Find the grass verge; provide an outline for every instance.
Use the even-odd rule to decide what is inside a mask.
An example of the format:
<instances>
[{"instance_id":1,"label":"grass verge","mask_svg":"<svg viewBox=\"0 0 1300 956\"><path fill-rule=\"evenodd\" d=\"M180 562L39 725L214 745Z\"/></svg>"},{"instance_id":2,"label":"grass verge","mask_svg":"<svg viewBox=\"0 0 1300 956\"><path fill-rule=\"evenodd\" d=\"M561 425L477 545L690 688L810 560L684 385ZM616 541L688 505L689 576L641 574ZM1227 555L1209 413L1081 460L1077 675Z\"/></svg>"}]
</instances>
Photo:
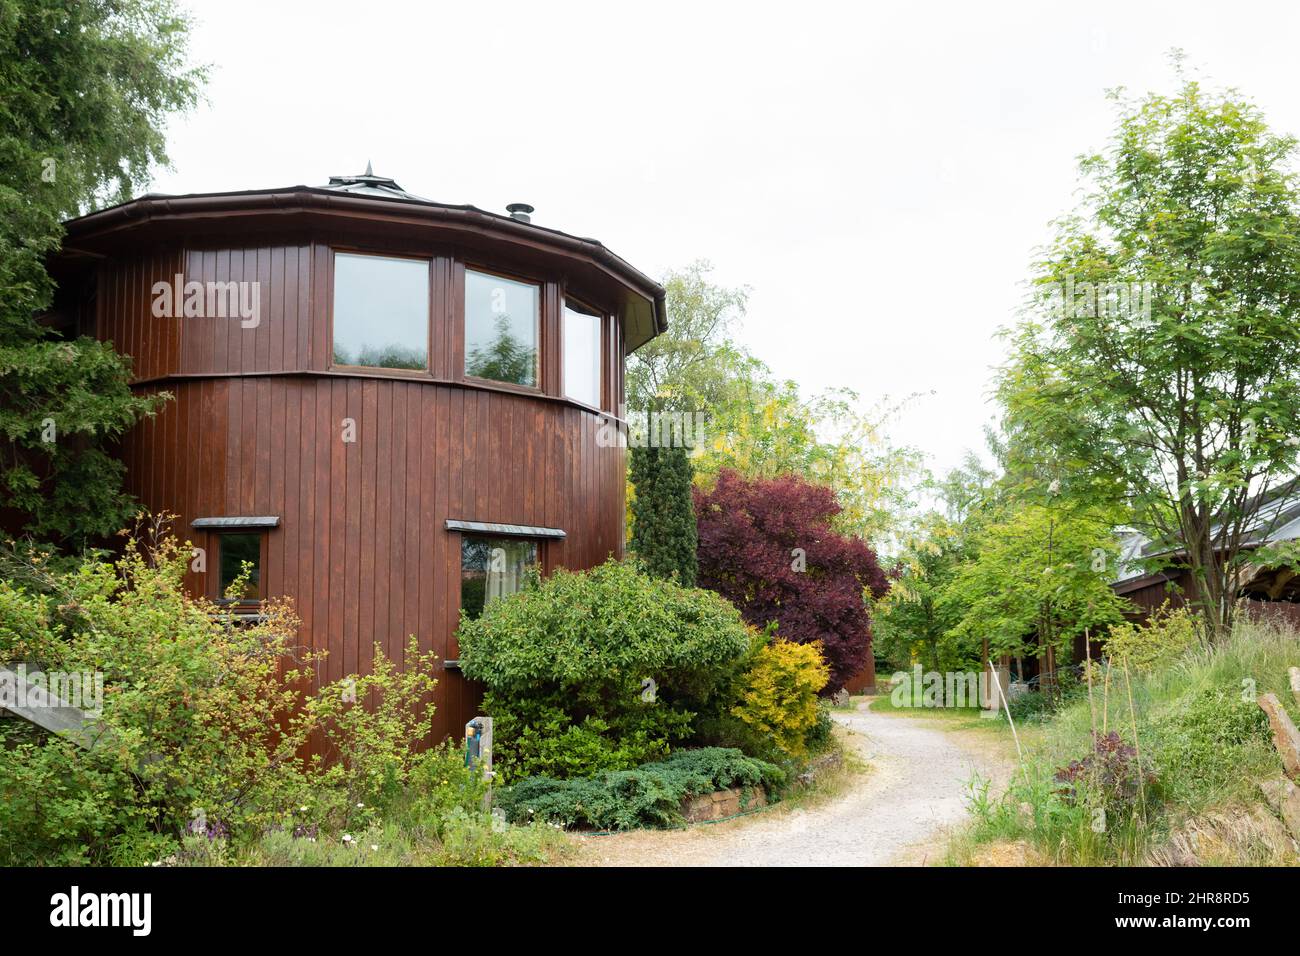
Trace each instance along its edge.
<instances>
[{"instance_id":1,"label":"grass verge","mask_svg":"<svg viewBox=\"0 0 1300 956\"><path fill-rule=\"evenodd\" d=\"M994 797L986 781L971 782L972 826L953 840L947 862L963 865L1010 856L1029 863L1064 865L1295 865L1300 859L1282 823L1263 806L1258 783L1282 772L1256 695L1274 691L1294 715L1297 709L1289 689L1286 667L1300 663L1300 633L1286 627L1246 622L1217 646L1196 645L1174 660L1140 672L1112 667L1107 681L1045 722L1005 792Z\"/></svg>"}]
</instances>

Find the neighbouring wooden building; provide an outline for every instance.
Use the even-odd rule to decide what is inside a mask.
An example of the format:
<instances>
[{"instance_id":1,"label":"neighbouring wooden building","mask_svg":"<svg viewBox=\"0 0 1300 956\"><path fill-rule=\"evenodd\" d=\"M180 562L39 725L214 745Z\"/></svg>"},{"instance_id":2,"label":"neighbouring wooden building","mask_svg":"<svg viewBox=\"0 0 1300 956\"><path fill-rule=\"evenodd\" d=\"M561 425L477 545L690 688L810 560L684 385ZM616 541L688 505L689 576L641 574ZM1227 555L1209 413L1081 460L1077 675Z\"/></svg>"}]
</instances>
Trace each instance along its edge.
<instances>
[{"instance_id":1,"label":"neighbouring wooden building","mask_svg":"<svg viewBox=\"0 0 1300 956\"><path fill-rule=\"evenodd\" d=\"M1240 601L1242 610L1251 617L1272 618L1300 624L1300 577L1288 567L1277 565L1257 556L1262 546L1275 546L1300 539L1300 492L1294 488L1294 482L1287 482L1280 491L1272 492L1252 507L1253 518L1249 526L1241 529L1240 550L1245 557L1235 574L1235 598ZM1115 592L1132 602L1134 618L1143 619L1165 604L1176 607L1186 604L1196 592L1191 572L1180 559L1186 557L1177 549L1153 543L1139 533L1131 532L1124 537L1120 572L1113 586ZM1218 541L1225 533L1217 525L1211 529L1212 540ZM1160 568L1153 571L1143 568L1153 562Z\"/></svg>"},{"instance_id":2,"label":"neighbouring wooden building","mask_svg":"<svg viewBox=\"0 0 1300 956\"><path fill-rule=\"evenodd\" d=\"M300 645L328 652L320 680L368 670L375 642L399 660L409 634L443 660L436 696L436 735L455 733L477 710L478 692L457 673L455 630L462 607L470 613L517 587L527 567L585 569L624 552L625 448L606 440L623 404L625 358L666 327L663 289L601 244L533 224L528 206L511 206L509 216L421 199L368 169L365 175L332 178L329 185L183 196L148 196L73 220L53 272L60 285L54 318L69 332L107 340L133 359L134 388L173 395L157 418L135 427L122 446L130 490L151 511L177 514L176 531L205 552L206 571L189 574L187 586L216 600L245 559L256 565L253 599L287 595L302 618Z\"/></svg>"}]
</instances>

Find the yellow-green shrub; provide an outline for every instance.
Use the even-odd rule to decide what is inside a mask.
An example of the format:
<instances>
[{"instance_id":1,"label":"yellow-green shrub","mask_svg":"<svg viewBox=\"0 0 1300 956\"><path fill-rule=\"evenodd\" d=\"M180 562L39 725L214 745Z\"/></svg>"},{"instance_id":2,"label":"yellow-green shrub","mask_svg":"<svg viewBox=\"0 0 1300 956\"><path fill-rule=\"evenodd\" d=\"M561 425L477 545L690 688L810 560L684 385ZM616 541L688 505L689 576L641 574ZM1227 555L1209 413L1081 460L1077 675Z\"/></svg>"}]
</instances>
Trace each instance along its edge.
<instances>
[{"instance_id":1,"label":"yellow-green shrub","mask_svg":"<svg viewBox=\"0 0 1300 956\"><path fill-rule=\"evenodd\" d=\"M818 694L829 680L830 672L822 654L820 643L800 644L777 639L761 648L755 656L754 662L741 680L739 701L731 710L732 715L757 732L770 739L783 752L792 756L802 755L807 750L807 738L818 724Z\"/></svg>"},{"instance_id":2,"label":"yellow-green shrub","mask_svg":"<svg viewBox=\"0 0 1300 956\"><path fill-rule=\"evenodd\" d=\"M1145 671L1176 658L1199 641L1195 618L1187 608L1170 609L1167 604L1158 609L1142 626L1129 623L1112 626L1105 647L1106 654L1118 663L1125 663L1134 670Z\"/></svg>"}]
</instances>

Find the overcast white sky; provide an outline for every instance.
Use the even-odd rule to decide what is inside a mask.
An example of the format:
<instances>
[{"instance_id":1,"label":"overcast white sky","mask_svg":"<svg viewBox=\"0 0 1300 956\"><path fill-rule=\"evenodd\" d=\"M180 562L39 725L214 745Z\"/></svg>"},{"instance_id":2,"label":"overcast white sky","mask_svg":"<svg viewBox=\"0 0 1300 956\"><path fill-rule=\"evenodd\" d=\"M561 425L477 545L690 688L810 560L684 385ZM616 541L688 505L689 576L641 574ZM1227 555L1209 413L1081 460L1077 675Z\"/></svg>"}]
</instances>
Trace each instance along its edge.
<instances>
[{"instance_id":1,"label":"overcast white sky","mask_svg":"<svg viewBox=\"0 0 1300 956\"><path fill-rule=\"evenodd\" d=\"M195 16L194 59L214 65L207 104L171 127L173 170L158 175L155 191L179 193L325 183L330 174L361 172L367 162L415 194L500 211L512 200L533 203L536 222L602 241L651 276L701 257L713 260L717 281L754 290L741 338L775 370L811 391L833 385L854 387L867 400L930 391L893 428L894 440L922 447L941 471L981 444L990 372L1002 352L992 333L1013 315L1034 247L1048 238L1048 222L1075 202L1075 156L1102 147L1113 118L1104 91L1120 84L1136 92L1173 86L1166 52L1177 45L1211 80L1243 89L1281 132L1300 132L1299 7L1278 3L908 3L877 10L863 4L577 3L313 2L187 0Z\"/></svg>"}]
</instances>

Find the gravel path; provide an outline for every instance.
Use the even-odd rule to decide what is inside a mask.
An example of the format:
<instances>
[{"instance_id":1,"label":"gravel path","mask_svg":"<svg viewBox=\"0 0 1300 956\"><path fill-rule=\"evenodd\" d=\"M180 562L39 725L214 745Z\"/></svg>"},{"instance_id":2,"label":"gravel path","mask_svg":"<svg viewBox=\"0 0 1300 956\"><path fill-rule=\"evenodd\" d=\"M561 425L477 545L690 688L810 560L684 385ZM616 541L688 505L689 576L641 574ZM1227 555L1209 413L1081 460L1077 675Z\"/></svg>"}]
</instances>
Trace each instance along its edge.
<instances>
[{"instance_id":1,"label":"gravel path","mask_svg":"<svg viewBox=\"0 0 1300 956\"><path fill-rule=\"evenodd\" d=\"M967 783L976 771L996 779L1004 778L1008 767L1002 747L975 742L980 732L947 732L934 721L864 710L833 715L851 732L846 741L871 764L871 772L852 790L826 803L787 812L776 811L716 825L671 832L640 832L614 836L583 838L585 861L596 865L817 866L918 865L933 859L941 844L942 830L966 819Z\"/></svg>"}]
</instances>

